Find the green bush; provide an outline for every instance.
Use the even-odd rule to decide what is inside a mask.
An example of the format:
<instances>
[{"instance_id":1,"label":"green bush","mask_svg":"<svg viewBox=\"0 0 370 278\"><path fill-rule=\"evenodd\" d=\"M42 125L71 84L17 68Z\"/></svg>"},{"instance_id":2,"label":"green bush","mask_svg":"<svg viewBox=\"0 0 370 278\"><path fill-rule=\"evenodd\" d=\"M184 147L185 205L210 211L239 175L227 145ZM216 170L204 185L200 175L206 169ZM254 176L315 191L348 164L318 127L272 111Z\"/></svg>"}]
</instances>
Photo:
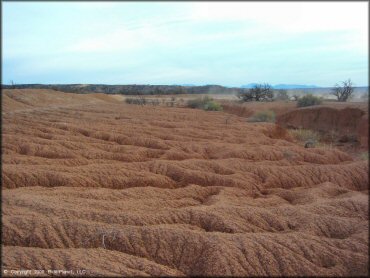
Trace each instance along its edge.
<instances>
[{"instance_id":1,"label":"green bush","mask_svg":"<svg viewBox=\"0 0 370 278\"><path fill-rule=\"evenodd\" d=\"M313 94L308 94L298 99L297 104L298 107L305 107L309 106L318 105L322 103L322 98L311 95Z\"/></svg>"},{"instance_id":2,"label":"green bush","mask_svg":"<svg viewBox=\"0 0 370 278\"><path fill-rule=\"evenodd\" d=\"M208 99L208 97L203 97L205 98L201 98L191 99L187 101L187 107L191 108L195 108L202 109L206 101L207 101L206 98Z\"/></svg>"},{"instance_id":3,"label":"green bush","mask_svg":"<svg viewBox=\"0 0 370 278\"><path fill-rule=\"evenodd\" d=\"M247 120L250 122L275 122L275 112L270 110L265 110L267 111L260 111L255 113L252 117Z\"/></svg>"},{"instance_id":4,"label":"green bush","mask_svg":"<svg viewBox=\"0 0 370 278\"><path fill-rule=\"evenodd\" d=\"M187 101L187 107L192 108L203 109L207 111L222 111L222 106L211 98L207 96L205 96L205 97L193 99Z\"/></svg>"},{"instance_id":5,"label":"green bush","mask_svg":"<svg viewBox=\"0 0 370 278\"><path fill-rule=\"evenodd\" d=\"M214 101L208 101L204 106L204 108L203 109L207 111L222 111L222 106L218 103Z\"/></svg>"}]
</instances>

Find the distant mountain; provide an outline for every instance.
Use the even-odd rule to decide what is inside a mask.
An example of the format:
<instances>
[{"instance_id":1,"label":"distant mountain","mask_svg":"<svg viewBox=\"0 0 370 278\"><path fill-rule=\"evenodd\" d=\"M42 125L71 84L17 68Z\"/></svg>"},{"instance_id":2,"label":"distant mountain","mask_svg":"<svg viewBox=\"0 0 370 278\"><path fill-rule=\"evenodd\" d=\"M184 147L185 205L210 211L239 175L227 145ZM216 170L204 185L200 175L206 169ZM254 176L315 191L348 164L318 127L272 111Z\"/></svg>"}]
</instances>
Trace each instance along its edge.
<instances>
[{"instance_id":1,"label":"distant mountain","mask_svg":"<svg viewBox=\"0 0 370 278\"><path fill-rule=\"evenodd\" d=\"M314 85L307 85L289 84L276 84L278 85L273 85L271 86L275 89L302 89L315 88L319 88L318 86ZM242 85L241 88L252 88L259 83L248 83L250 84Z\"/></svg>"},{"instance_id":2,"label":"distant mountain","mask_svg":"<svg viewBox=\"0 0 370 278\"><path fill-rule=\"evenodd\" d=\"M180 84L180 86L191 87L197 86L193 84Z\"/></svg>"},{"instance_id":3,"label":"distant mountain","mask_svg":"<svg viewBox=\"0 0 370 278\"><path fill-rule=\"evenodd\" d=\"M305 85L289 84L278 84L273 86L274 89L302 89L315 88L319 88L318 86L314 85Z\"/></svg>"},{"instance_id":4,"label":"distant mountain","mask_svg":"<svg viewBox=\"0 0 370 278\"><path fill-rule=\"evenodd\" d=\"M240 88L249 88L247 89L252 88L256 85L258 85L258 83L251 83L244 85L240 86Z\"/></svg>"}]
</instances>

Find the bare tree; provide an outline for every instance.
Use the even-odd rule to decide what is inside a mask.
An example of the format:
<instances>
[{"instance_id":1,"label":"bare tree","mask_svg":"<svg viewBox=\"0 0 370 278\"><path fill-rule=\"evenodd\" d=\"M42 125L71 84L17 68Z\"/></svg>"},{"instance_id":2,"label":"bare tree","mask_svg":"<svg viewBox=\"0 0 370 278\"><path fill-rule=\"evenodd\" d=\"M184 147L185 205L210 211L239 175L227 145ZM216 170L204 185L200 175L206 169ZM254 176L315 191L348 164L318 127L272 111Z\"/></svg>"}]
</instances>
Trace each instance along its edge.
<instances>
[{"instance_id":1,"label":"bare tree","mask_svg":"<svg viewBox=\"0 0 370 278\"><path fill-rule=\"evenodd\" d=\"M351 79L349 79L340 83L342 83L342 86L341 86L337 84L335 86L332 90L331 94L337 97L337 100L341 102L346 102L352 95L354 91L353 83L352 83Z\"/></svg>"},{"instance_id":2,"label":"bare tree","mask_svg":"<svg viewBox=\"0 0 370 278\"><path fill-rule=\"evenodd\" d=\"M139 103L141 106L146 105L146 98L145 98L143 93L139 91L137 91L136 95L139 100Z\"/></svg>"},{"instance_id":3,"label":"bare tree","mask_svg":"<svg viewBox=\"0 0 370 278\"><path fill-rule=\"evenodd\" d=\"M264 84L257 84L252 88L248 90L245 92L241 92L236 96L240 99L247 102L250 101L272 101L274 96L272 86L266 83Z\"/></svg>"}]
</instances>

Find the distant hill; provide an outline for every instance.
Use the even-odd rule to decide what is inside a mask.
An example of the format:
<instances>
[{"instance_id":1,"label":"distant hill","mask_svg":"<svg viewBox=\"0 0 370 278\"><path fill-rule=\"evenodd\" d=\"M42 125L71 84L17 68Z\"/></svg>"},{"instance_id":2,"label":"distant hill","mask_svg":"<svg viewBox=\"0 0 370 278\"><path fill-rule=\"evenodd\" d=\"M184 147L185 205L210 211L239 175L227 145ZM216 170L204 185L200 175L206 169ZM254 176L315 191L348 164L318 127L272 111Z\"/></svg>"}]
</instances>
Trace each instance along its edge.
<instances>
[{"instance_id":1,"label":"distant hill","mask_svg":"<svg viewBox=\"0 0 370 278\"><path fill-rule=\"evenodd\" d=\"M319 88L318 86L314 85L305 85L289 84L278 84L273 86L274 89L300 89L315 88Z\"/></svg>"},{"instance_id":2,"label":"distant hill","mask_svg":"<svg viewBox=\"0 0 370 278\"><path fill-rule=\"evenodd\" d=\"M18 84L16 85L2 85L2 89L50 89L58 91L73 93L82 93L80 94L93 93L120 94L125 95L157 95L180 94L235 94L247 91L247 89L239 88L232 88L216 85L194 86L166 85L116 85L94 84Z\"/></svg>"},{"instance_id":3,"label":"distant hill","mask_svg":"<svg viewBox=\"0 0 370 278\"><path fill-rule=\"evenodd\" d=\"M258 85L258 83L250 83L245 85L239 86L242 88L252 88L256 85Z\"/></svg>"},{"instance_id":4,"label":"distant hill","mask_svg":"<svg viewBox=\"0 0 370 278\"><path fill-rule=\"evenodd\" d=\"M190 87L194 87L197 85L191 84L174 84L171 86L179 86Z\"/></svg>"},{"instance_id":5,"label":"distant hill","mask_svg":"<svg viewBox=\"0 0 370 278\"><path fill-rule=\"evenodd\" d=\"M182 94L227 94L234 95L240 93L247 92L248 88L252 88L256 83L251 83L247 85L243 85L243 88L232 87L228 87L217 85L206 85L202 86L182 85L118 85L92 84L29 84L7 85L2 85L2 89L50 89L63 92L84 94L91 93L119 94L126 95L159 95ZM314 85L292 85L281 84L273 86L274 89L286 89L289 93L306 94L310 93L312 94L330 96L331 88L309 87ZM368 87L355 87L354 96L356 97L360 97L368 93ZM297 88L292 87L302 86Z\"/></svg>"}]
</instances>

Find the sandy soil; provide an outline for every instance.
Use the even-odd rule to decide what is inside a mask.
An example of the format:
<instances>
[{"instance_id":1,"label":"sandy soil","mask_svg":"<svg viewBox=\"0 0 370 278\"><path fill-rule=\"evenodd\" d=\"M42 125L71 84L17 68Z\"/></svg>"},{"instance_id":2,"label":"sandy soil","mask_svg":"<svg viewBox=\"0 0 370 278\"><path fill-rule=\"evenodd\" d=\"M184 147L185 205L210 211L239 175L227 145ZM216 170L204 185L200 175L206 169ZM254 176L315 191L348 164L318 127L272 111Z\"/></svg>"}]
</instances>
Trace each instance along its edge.
<instances>
[{"instance_id":1,"label":"sandy soil","mask_svg":"<svg viewBox=\"0 0 370 278\"><path fill-rule=\"evenodd\" d=\"M89 275L159 276L205 275L209 276L324 275L339 276L368 275L368 161L356 161L343 151L317 148L306 149L292 141L285 130L272 124L248 123L244 118L222 112L210 112L181 108L129 105L108 95L81 95L39 90L4 90L3 94L2 199L2 269L39 269L86 270Z\"/></svg>"}]
</instances>

